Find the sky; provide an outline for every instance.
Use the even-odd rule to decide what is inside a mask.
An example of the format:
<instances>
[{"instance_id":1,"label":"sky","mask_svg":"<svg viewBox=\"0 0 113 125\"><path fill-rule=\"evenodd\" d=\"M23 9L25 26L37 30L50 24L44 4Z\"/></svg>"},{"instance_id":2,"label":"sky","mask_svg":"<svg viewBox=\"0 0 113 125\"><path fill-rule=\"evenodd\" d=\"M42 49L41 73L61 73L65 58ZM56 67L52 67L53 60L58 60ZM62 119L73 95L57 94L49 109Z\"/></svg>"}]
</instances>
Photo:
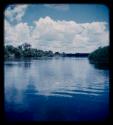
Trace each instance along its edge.
<instances>
[{"instance_id":1,"label":"sky","mask_svg":"<svg viewBox=\"0 0 113 125\"><path fill-rule=\"evenodd\" d=\"M4 14L4 29L5 33L4 37L5 45L10 44L14 46L17 46L26 42L27 43L31 44L33 48L35 48L45 50L51 50L54 52L58 51L61 52L67 52L71 53L84 52L88 53L93 51L99 47L103 47L104 46L109 45L109 10L106 5L100 4L11 4L6 7Z\"/></svg>"}]
</instances>

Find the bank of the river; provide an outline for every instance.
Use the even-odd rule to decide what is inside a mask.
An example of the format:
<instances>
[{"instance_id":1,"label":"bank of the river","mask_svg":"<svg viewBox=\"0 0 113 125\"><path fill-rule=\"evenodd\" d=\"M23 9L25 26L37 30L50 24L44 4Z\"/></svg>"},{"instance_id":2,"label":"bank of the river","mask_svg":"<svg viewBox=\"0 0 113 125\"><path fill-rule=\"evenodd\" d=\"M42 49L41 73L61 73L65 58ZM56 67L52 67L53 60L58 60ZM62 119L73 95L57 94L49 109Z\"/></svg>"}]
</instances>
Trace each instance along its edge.
<instances>
[{"instance_id":1,"label":"bank of the river","mask_svg":"<svg viewBox=\"0 0 113 125\"><path fill-rule=\"evenodd\" d=\"M109 46L105 46L107 47L99 48L90 54L88 58L89 58L90 63L95 65L95 67L101 68L105 68L106 69L107 68L108 70L109 66Z\"/></svg>"}]
</instances>

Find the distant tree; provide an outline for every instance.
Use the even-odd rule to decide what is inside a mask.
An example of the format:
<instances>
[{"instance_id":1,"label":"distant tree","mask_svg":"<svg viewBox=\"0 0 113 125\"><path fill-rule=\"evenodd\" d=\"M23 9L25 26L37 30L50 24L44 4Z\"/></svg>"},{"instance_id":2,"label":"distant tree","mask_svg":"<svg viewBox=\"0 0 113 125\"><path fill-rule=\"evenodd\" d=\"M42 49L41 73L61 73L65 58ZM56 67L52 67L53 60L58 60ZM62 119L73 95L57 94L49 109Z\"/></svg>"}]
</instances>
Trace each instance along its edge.
<instances>
[{"instance_id":1,"label":"distant tree","mask_svg":"<svg viewBox=\"0 0 113 125\"><path fill-rule=\"evenodd\" d=\"M104 46L106 47L100 47L96 50L90 54L89 53L89 58L90 62L94 64L102 66L100 65L103 65L108 66L109 64L109 46Z\"/></svg>"},{"instance_id":2,"label":"distant tree","mask_svg":"<svg viewBox=\"0 0 113 125\"><path fill-rule=\"evenodd\" d=\"M25 44L22 44L16 47L11 46L13 45L8 45L3 48L5 48L4 53L5 57L11 57L13 54L13 56L18 58L19 57L41 57L45 56L49 57L53 57L54 55L52 51L48 51L38 50L34 48L31 48L31 45L27 43L23 43Z\"/></svg>"},{"instance_id":3,"label":"distant tree","mask_svg":"<svg viewBox=\"0 0 113 125\"><path fill-rule=\"evenodd\" d=\"M54 55L52 51L46 51L45 50L44 55L49 57L53 57Z\"/></svg>"},{"instance_id":4,"label":"distant tree","mask_svg":"<svg viewBox=\"0 0 113 125\"><path fill-rule=\"evenodd\" d=\"M31 52L31 56L33 57L37 57L38 53L37 55L37 49L33 49L32 47Z\"/></svg>"},{"instance_id":5,"label":"distant tree","mask_svg":"<svg viewBox=\"0 0 113 125\"><path fill-rule=\"evenodd\" d=\"M29 43L25 43L19 46L19 48L21 48L23 50L28 50L32 47L31 46Z\"/></svg>"},{"instance_id":6,"label":"distant tree","mask_svg":"<svg viewBox=\"0 0 113 125\"><path fill-rule=\"evenodd\" d=\"M44 56L44 51L41 50L37 50L37 57L41 57Z\"/></svg>"},{"instance_id":7,"label":"distant tree","mask_svg":"<svg viewBox=\"0 0 113 125\"><path fill-rule=\"evenodd\" d=\"M13 55L14 55L15 51L15 47L14 47L11 45L6 45L5 48L4 52L5 56L5 57L9 57Z\"/></svg>"},{"instance_id":8,"label":"distant tree","mask_svg":"<svg viewBox=\"0 0 113 125\"><path fill-rule=\"evenodd\" d=\"M66 55L66 53L64 51L61 55L63 56L61 57L65 57Z\"/></svg>"},{"instance_id":9,"label":"distant tree","mask_svg":"<svg viewBox=\"0 0 113 125\"><path fill-rule=\"evenodd\" d=\"M21 48L17 47L19 48L15 48L15 52L14 55L15 53L15 57L22 57L23 56L23 52Z\"/></svg>"},{"instance_id":10,"label":"distant tree","mask_svg":"<svg viewBox=\"0 0 113 125\"><path fill-rule=\"evenodd\" d=\"M11 54L13 54L15 50L15 49L16 48L11 45L6 45L5 49Z\"/></svg>"},{"instance_id":11,"label":"distant tree","mask_svg":"<svg viewBox=\"0 0 113 125\"><path fill-rule=\"evenodd\" d=\"M60 55L60 53L59 52L55 52L55 55Z\"/></svg>"},{"instance_id":12,"label":"distant tree","mask_svg":"<svg viewBox=\"0 0 113 125\"><path fill-rule=\"evenodd\" d=\"M21 45L19 47L18 45L19 51L20 51L22 56L25 57L31 57L32 56L31 49L31 45L27 43L25 43Z\"/></svg>"},{"instance_id":13,"label":"distant tree","mask_svg":"<svg viewBox=\"0 0 113 125\"><path fill-rule=\"evenodd\" d=\"M47 51L47 53L46 53L48 57L53 57L53 55L54 55L52 51Z\"/></svg>"}]
</instances>

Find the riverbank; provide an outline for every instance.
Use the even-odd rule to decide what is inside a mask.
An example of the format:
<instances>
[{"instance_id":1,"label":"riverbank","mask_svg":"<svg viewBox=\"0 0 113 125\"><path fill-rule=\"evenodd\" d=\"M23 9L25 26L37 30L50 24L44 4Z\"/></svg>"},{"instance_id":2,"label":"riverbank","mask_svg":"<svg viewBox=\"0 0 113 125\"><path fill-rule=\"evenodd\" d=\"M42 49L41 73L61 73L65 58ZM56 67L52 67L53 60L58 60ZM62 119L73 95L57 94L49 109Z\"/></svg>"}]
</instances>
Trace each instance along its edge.
<instances>
[{"instance_id":1,"label":"riverbank","mask_svg":"<svg viewBox=\"0 0 113 125\"><path fill-rule=\"evenodd\" d=\"M94 64L94 66L98 68L107 69L105 68L109 69L109 46L105 46L107 47L99 48L93 52L88 56L89 60L90 63L93 64Z\"/></svg>"},{"instance_id":2,"label":"riverbank","mask_svg":"<svg viewBox=\"0 0 113 125\"><path fill-rule=\"evenodd\" d=\"M21 45L20 45L16 47L15 47L11 45L6 45L4 48L5 52L4 50L4 55L5 59L6 59L21 58L19 59L24 58L22 59L27 58L41 58L56 57L88 57L89 53L69 53L65 52L67 53L63 52L54 52L50 50L46 51L47 50L39 50L35 48L32 48L30 44L25 43Z\"/></svg>"}]
</instances>

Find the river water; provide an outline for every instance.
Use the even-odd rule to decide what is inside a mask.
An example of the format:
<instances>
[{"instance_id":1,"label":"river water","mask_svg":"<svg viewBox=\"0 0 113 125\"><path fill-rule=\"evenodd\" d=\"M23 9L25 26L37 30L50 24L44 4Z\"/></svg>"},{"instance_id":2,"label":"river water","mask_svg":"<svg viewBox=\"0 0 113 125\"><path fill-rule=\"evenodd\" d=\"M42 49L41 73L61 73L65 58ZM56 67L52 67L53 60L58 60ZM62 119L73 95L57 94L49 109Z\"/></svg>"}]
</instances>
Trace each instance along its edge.
<instances>
[{"instance_id":1,"label":"river water","mask_svg":"<svg viewBox=\"0 0 113 125\"><path fill-rule=\"evenodd\" d=\"M90 64L87 58L66 58L35 60L24 60L5 61L4 68L4 74L5 104L4 102L5 108L5 119L9 121L99 121L103 120L107 118L109 114L109 70L96 69L93 65Z\"/></svg>"}]
</instances>

